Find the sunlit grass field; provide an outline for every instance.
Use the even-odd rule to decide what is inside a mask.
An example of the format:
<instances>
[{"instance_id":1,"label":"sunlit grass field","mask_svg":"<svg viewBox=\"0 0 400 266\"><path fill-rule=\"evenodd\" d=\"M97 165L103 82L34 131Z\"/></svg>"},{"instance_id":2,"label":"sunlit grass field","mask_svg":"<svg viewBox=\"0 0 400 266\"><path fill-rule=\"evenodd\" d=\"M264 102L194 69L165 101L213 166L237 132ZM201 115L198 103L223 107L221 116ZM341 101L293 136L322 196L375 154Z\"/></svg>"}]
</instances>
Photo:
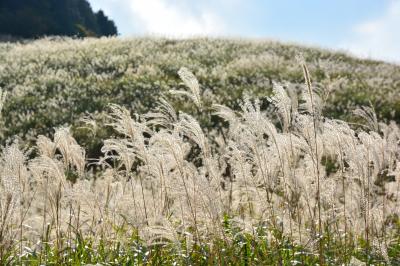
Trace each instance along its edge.
<instances>
[{"instance_id":1,"label":"sunlit grass field","mask_svg":"<svg viewBox=\"0 0 400 266\"><path fill-rule=\"evenodd\" d=\"M105 264L114 265L400 265L400 76L400 66L381 62L357 59L341 52L261 40L209 39L180 40L147 38L128 39L112 38L78 40L61 38L49 38L25 43L0 43L0 100L1 104L0 137L2 146L0 160L0 264L55 265Z\"/></svg>"}]
</instances>

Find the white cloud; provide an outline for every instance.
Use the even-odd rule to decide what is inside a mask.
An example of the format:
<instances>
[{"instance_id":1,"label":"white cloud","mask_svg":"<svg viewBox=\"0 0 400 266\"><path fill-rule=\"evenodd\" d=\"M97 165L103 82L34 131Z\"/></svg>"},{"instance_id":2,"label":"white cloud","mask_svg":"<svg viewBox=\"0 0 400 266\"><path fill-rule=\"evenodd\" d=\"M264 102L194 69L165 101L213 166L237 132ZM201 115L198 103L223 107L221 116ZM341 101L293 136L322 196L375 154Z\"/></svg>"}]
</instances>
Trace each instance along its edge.
<instances>
[{"instance_id":1,"label":"white cloud","mask_svg":"<svg viewBox=\"0 0 400 266\"><path fill-rule=\"evenodd\" d=\"M215 35L222 32L222 24L219 18L211 12L202 9L198 14L195 14L189 10L185 9L185 7L170 3L166 0L134 0L130 3L130 7L137 18L142 24L146 32L153 34L157 34L178 37L183 37L197 35Z\"/></svg>"},{"instance_id":2,"label":"white cloud","mask_svg":"<svg viewBox=\"0 0 400 266\"><path fill-rule=\"evenodd\" d=\"M353 36L347 41L341 47L350 51L359 56L386 60L399 63L400 61L400 36L399 32L400 22L400 0L392 0L390 3L385 13L382 17L361 23L357 25L353 28Z\"/></svg>"},{"instance_id":3,"label":"white cloud","mask_svg":"<svg viewBox=\"0 0 400 266\"><path fill-rule=\"evenodd\" d=\"M122 26L120 30L123 35L128 35L132 33L152 34L173 37L184 37L210 35L218 35L223 34L225 28L222 19L205 5L203 5L196 9L191 8L187 5L185 5L185 1L163 0L91 0L94 9L103 8L110 17L115 20L118 26Z\"/></svg>"}]
</instances>

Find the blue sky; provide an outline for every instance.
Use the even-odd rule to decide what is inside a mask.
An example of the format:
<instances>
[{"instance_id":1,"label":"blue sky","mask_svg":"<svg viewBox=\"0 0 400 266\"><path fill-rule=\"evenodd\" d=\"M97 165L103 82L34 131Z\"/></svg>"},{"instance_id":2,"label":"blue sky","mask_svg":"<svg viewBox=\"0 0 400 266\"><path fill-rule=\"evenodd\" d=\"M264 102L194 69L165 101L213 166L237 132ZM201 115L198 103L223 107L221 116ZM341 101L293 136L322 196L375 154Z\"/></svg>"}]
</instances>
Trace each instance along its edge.
<instances>
[{"instance_id":1,"label":"blue sky","mask_svg":"<svg viewBox=\"0 0 400 266\"><path fill-rule=\"evenodd\" d=\"M102 9L115 21L122 36L160 35L180 38L198 36L212 36L264 38L344 50L362 57L376 58L394 62L400 62L400 0L252 0L89 0L95 10Z\"/></svg>"}]
</instances>

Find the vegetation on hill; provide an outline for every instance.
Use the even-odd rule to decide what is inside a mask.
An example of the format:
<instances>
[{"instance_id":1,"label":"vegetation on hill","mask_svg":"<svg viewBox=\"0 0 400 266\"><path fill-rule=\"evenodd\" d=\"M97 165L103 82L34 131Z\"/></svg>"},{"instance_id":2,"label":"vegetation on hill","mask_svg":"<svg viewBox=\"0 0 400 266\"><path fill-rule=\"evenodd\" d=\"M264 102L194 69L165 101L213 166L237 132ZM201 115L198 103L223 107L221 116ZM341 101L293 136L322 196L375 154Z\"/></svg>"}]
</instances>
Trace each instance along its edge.
<instances>
[{"instance_id":1,"label":"vegetation on hill","mask_svg":"<svg viewBox=\"0 0 400 266\"><path fill-rule=\"evenodd\" d=\"M34 38L52 35L71 36L108 36L117 35L117 29L113 21L108 18L102 10L94 13L89 3L85 0L2 0L0 3L0 35L4 35L19 38Z\"/></svg>"},{"instance_id":2,"label":"vegetation on hill","mask_svg":"<svg viewBox=\"0 0 400 266\"><path fill-rule=\"evenodd\" d=\"M4 145L0 153L0 265L74 265L102 263L109 265L226 265L400 265L400 127L393 119L397 119L399 66L357 59L338 53L270 42L213 40L119 39L103 38L78 40L62 39L42 40L24 44L0 44L0 107Z\"/></svg>"},{"instance_id":3,"label":"vegetation on hill","mask_svg":"<svg viewBox=\"0 0 400 266\"><path fill-rule=\"evenodd\" d=\"M144 113L153 108L160 95L167 93L170 89L182 87L177 72L180 66L185 66L195 73L203 89L215 101L237 110L243 94L259 96L264 108L269 105L266 97L270 95L274 82L279 82L297 91L303 84L303 75L296 58L297 54L302 54L307 62L313 79L313 84L318 88L330 91L324 111L326 115L352 122L359 122L352 118L352 111L361 106L372 106L379 118L384 121L400 121L400 67L380 62L356 59L341 53L312 48L262 41L206 39L184 40L180 41L163 39L129 39L105 38L78 40L64 39L40 40L26 44L0 44L0 87L9 92L9 99L4 107L4 123L13 127L2 127L3 141L15 135L19 136L24 140L31 140L40 134L50 135L55 127L62 125L71 125L79 143L83 144L88 148L90 157L98 157L102 143L101 139L109 136L110 132L104 129L100 130L97 135L88 139L84 131L80 130L82 119L89 115L101 120L109 103L120 104L138 113ZM214 118L210 121L201 118L201 125L208 128L224 125L219 119ZM192 110L192 105L171 99L173 106L185 110Z\"/></svg>"}]
</instances>

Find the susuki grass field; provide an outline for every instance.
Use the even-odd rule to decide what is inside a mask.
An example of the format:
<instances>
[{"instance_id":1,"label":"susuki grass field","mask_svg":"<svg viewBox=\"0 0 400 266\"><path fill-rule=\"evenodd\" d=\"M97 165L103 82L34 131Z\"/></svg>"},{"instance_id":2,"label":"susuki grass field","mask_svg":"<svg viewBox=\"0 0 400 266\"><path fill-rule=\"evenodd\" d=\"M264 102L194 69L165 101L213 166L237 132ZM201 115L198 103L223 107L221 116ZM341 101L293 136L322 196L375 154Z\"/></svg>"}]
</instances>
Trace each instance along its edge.
<instances>
[{"instance_id":1,"label":"susuki grass field","mask_svg":"<svg viewBox=\"0 0 400 266\"><path fill-rule=\"evenodd\" d=\"M208 39L179 40L157 39L125 39L112 38L76 40L59 38L40 40L23 44L0 44L1 129L0 190L0 264L53 265L103 264L108 265L226 265L400 265L400 127L400 66L380 62L356 59L342 53L267 41Z\"/></svg>"}]
</instances>

